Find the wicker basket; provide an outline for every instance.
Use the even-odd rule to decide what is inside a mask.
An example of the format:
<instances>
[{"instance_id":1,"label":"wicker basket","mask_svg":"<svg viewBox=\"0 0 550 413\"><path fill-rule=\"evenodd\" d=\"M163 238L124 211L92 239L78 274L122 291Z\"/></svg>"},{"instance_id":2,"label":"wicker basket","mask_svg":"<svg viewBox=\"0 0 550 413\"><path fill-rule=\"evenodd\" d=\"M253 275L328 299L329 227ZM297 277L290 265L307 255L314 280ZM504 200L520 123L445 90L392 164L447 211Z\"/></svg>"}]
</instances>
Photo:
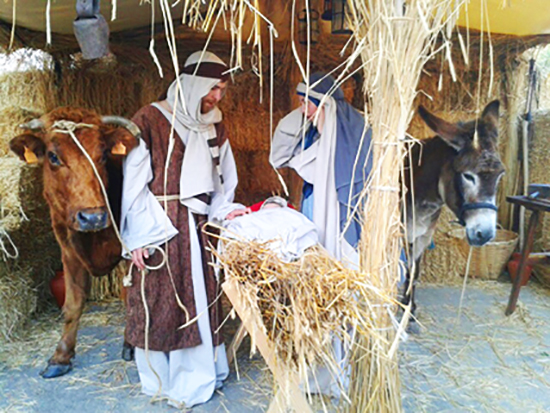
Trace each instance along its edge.
<instances>
[{"instance_id":1,"label":"wicker basket","mask_svg":"<svg viewBox=\"0 0 550 413\"><path fill-rule=\"evenodd\" d=\"M533 271L534 275L539 282L544 286L547 288L550 288L550 265L543 263L539 263L541 264L535 264L533 267Z\"/></svg>"},{"instance_id":2,"label":"wicker basket","mask_svg":"<svg viewBox=\"0 0 550 413\"><path fill-rule=\"evenodd\" d=\"M469 277L496 280L504 270L506 265L515 249L518 242L518 235L514 232L502 229L498 229L494 240L481 247L474 247L470 264ZM455 245L458 251L461 255L464 261L467 261L470 247L466 239L465 229L461 228L449 232L449 237ZM465 267L460 270L461 275L464 275L466 269Z\"/></svg>"}]
</instances>

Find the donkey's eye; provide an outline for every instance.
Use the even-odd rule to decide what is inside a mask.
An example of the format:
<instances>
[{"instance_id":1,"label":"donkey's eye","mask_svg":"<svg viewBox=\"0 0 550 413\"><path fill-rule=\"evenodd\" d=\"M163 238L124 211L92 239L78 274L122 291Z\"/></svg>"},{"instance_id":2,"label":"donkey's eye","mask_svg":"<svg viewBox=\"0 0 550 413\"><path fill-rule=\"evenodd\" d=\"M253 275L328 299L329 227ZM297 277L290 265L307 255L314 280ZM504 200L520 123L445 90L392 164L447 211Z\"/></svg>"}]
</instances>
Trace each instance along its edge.
<instances>
[{"instance_id":1,"label":"donkey's eye","mask_svg":"<svg viewBox=\"0 0 550 413\"><path fill-rule=\"evenodd\" d=\"M465 180L472 184L475 184L476 180L474 175L470 173L463 173L462 175Z\"/></svg>"},{"instance_id":2,"label":"donkey's eye","mask_svg":"<svg viewBox=\"0 0 550 413\"><path fill-rule=\"evenodd\" d=\"M55 166L60 166L61 164L61 162L59 158L54 152L49 151L47 152L47 156L48 158L50 163Z\"/></svg>"}]
</instances>

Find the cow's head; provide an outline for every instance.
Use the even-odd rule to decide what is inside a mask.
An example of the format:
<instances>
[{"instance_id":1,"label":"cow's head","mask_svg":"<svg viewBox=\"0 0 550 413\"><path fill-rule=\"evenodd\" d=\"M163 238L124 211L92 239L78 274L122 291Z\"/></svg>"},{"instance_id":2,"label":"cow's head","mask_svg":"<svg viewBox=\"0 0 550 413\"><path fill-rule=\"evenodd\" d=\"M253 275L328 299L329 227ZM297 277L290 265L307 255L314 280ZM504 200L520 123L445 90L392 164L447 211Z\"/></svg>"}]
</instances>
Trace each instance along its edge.
<instances>
[{"instance_id":1,"label":"cow's head","mask_svg":"<svg viewBox=\"0 0 550 413\"><path fill-rule=\"evenodd\" d=\"M92 160L105 186L107 187L107 168L109 163L118 162L139 143L139 130L135 124L123 118L115 117L101 117L94 112L82 109L59 108L37 119L20 126L26 131L10 141L10 149L23 160L29 163L42 163L44 174L44 195L50 207L53 220L77 231L96 231L104 229L111 225L106 206L107 202L103 194L90 162L68 132L63 132L63 121L66 125L77 124L73 134Z\"/></svg>"},{"instance_id":2,"label":"cow's head","mask_svg":"<svg viewBox=\"0 0 550 413\"><path fill-rule=\"evenodd\" d=\"M431 129L451 147L456 151L456 156L444 165L439 182L439 192L444 201L456 215L465 227L468 241L472 246L481 246L493 239L496 233L497 216L496 197L498 184L504 172L504 168L499 156L497 147L498 135L499 101L493 101L487 105L478 119L463 123L449 123L433 115L421 106L419 110L420 115Z\"/></svg>"}]
</instances>

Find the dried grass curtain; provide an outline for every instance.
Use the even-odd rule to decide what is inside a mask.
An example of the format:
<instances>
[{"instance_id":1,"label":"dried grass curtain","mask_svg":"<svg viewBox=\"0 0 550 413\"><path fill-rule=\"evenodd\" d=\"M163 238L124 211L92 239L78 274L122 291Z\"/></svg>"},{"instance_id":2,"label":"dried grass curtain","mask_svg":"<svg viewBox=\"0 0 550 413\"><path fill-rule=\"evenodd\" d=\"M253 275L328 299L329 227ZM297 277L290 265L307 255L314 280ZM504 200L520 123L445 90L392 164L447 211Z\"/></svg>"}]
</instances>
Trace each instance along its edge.
<instances>
[{"instance_id":1,"label":"dried grass curtain","mask_svg":"<svg viewBox=\"0 0 550 413\"><path fill-rule=\"evenodd\" d=\"M405 2L401 0L349 0L351 23L357 43L356 53L360 53L363 62L366 102L366 115L373 129L373 145L374 167L366 191L368 199L364 214L363 230L361 244L361 270L370 276L382 291L395 294L398 275L398 260L401 249L402 230L400 206L400 175L402 171L402 160L406 153L406 131L412 116L413 102L422 68L428 59L438 52L443 50L450 59L450 39L463 0L413 0ZM354 352L351 392L352 405L349 411L360 412L401 412L400 387L396 352L397 341L390 314L383 304L371 302L374 320L378 323L379 335L365 339ZM443 47L435 51L435 41L439 36L443 37Z\"/></svg>"}]
</instances>

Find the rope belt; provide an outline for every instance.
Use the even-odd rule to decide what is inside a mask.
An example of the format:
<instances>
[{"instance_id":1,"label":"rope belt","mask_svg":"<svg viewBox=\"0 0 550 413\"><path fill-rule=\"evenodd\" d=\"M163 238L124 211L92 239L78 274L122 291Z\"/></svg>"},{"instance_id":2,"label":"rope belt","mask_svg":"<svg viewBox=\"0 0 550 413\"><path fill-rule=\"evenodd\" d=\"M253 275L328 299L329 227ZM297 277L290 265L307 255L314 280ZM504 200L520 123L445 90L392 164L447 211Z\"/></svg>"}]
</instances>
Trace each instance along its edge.
<instances>
[{"instance_id":1,"label":"rope belt","mask_svg":"<svg viewBox=\"0 0 550 413\"><path fill-rule=\"evenodd\" d=\"M180 199L180 195L178 194L176 195L159 195L154 197L160 202L175 201L175 200L179 201Z\"/></svg>"}]
</instances>

